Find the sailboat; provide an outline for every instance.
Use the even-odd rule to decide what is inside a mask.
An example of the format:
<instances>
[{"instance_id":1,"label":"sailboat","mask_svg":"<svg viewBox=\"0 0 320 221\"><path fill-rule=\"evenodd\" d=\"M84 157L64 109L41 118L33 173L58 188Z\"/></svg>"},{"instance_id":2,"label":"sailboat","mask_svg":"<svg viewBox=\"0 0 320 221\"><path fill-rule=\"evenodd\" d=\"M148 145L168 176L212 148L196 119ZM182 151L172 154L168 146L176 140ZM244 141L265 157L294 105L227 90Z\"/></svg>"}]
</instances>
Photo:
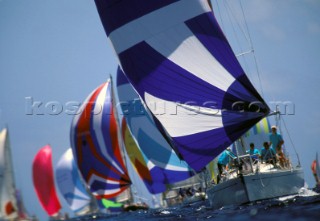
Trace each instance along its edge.
<instances>
[{"instance_id":1,"label":"sailboat","mask_svg":"<svg viewBox=\"0 0 320 221\"><path fill-rule=\"evenodd\" d=\"M56 219L60 219L59 212L61 208L61 204L56 191L54 175L53 167L52 162L52 150L50 145L45 145L38 151L34 158L32 165L32 173L34 188L40 203L42 207L46 212L50 218L50 219L54 220Z\"/></svg>"},{"instance_id":2,"label":"sailboat","mask_svg":"<svg viewBox=\"0 0 320 221\"><path fill-rule=\"evenodd\" d=\"M61 194L65 199L68 204L77 217L81 216L86 214L95 212L95 204L93 198L87 190L80 176L78 169L74 160L71 148L68 148L58 161L55 171L55 176L57 184Z\"/></svg>"},{"instance_id":3,"label":"sailboat","mask_svg":"<svg viewBox=\"0 0 320 221\"><path fill-rule=\"evenodd\" d=\"M119 203L124 203L123 209L128 204L129 209L137 208L142 209L148 209L148 206L144 204L134 204L130 186L132 182L129 176L124 157L123 151L120 147L118 137L119 129L116 118L117 117L115 107L113 104L113 96L111 78L103 84L93 91L84 102L79 110L79 114L74 117L71 128L70 139L74 157L80 172L90 191L96 199L100 200L107 199Z\"/></svg>"},{"instance_id":4,"label":"sailboat","mask_svg":"<svg viewBox=\"0 0 320 221\"><path fill-rule=\"evenodd\" d=\"M12 160L10 144L8 128L3 128L0 133L0 219L11 220L27 220L28 216L25 211L20 194L15 185L14 172Z\"/></svg>"},{"instance_id":5,"label":"sailboat","mask_svg":"<svg viewBox=\"0 0 320 221\"><path fill-rule=\"evenodd\" d=\"M269 107L250 81L242 68L215 17L207 0L184 0L150 1L128 0L118 1L94 0L104 28L119 61L120 66L129 81L150 112L159 130L180 158L187 162L190 167L199 172L225 149L234 143L251 128L260 121L272 113ZM257 173L242 174L217 185L208 190L209 198L213 207L230 204L238 204L296 193L304 184L303 172L300 166L286 170L271 172L267 174Z\"/></svg>"},{"instance_id":6,"label":"sailboat","mask_svg":"<svg viewBox=\"0 0 320 221\"><path fill-rule=\"evenodd\" d=\"M269 163L264 162L264 160L252 156L244 150L248 149L249 143L253 143L260 146L265 141L269 139L268 137L270 128L267 118L265 118L247 132L245 135L235 142L234 151L237 156L231 161L231 165L229 171L225 171L225 177L220 183L208 189L208 194L211 201L211 205L215 208L219 208L223 206L232 204L236 205L284 196L296 194L304 187L304 174L300 164L293 166L291 161L284 167L280 166L279 162ZM233 191L234 195L227 194Z\"/></svg>"},{"instance_id":7,"label":"sailboat","mask_svg":"<svg viewBox=\"0 0 320 221\"><path fill-rule=\"evenodd\" d=\"M318 153L316 153L316 155L315 159L312 163L311 165L311 169L315 179L316 183L315 187L314 188L314 189L316 192L320 192L320 166L318 157Z\"/></svg>"}]
</instances>

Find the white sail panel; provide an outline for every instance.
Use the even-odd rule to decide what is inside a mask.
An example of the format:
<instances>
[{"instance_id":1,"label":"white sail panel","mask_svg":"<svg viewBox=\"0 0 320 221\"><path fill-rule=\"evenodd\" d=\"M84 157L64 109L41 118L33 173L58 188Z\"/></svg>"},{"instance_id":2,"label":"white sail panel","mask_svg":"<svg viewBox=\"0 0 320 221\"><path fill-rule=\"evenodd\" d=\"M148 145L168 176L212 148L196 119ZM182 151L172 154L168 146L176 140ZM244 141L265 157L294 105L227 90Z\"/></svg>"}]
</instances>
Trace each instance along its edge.
<instances>
[{"instance_id":1,"label":"white sail panel","mask_svg":"<svg viewBox=\"0 0 320 221\"><path fill-rule=\"evenodd\" d=\"M111 33L109 37L114 45L114 49L118 54L126 50L134 45L151 37L169 28L174 24L178 24L196 16L200 15L204 10L196 1L185 0L181 0L160 9L130 22L118 29ZM178 10L182 7L187 7L191 9L188 11L182 11ZM210 7L206 7L205 11L210 11ZM127 36L124 39L123 36Z\"/></svg>"},{"instance_id":2,"label":"white sail panel","mask_svg":"<svg viewBox=\"0 0 320 221\"><path fill-rule=\"evenodd\" d=\"M145 41L153 48L160 53L169 60L183 68L197 77L211 84L224 91L227 91L230 86L235 80L233 76L217 61L203 45L193 34L187 26L183 22L183 24L175 26L174 28L168 29L157 35Z\"/></svg>"},{"instance_id":3,"label":"white sail panel","mask_svg":"<svg viewBox=\"0 0 320 221\"><path fill-rule=\"evenodd\" d=\"M200 107L196 107L192 106L188 109L185 107L188 105L180 106L173 102L163 100L159 98L153 96L145 92L145 97L146 103L149 108L153 114L157 116L158 119L166 129L170 136L175 137L185 136L223 127L223 125L220 110L213 110L213 113L217 114L200 114L194 111L194 109L200 110ZM154 105L152 104L156 104L156 109ZM186 118L188 120L186 123Z\"/></svg>"}]
</instances>

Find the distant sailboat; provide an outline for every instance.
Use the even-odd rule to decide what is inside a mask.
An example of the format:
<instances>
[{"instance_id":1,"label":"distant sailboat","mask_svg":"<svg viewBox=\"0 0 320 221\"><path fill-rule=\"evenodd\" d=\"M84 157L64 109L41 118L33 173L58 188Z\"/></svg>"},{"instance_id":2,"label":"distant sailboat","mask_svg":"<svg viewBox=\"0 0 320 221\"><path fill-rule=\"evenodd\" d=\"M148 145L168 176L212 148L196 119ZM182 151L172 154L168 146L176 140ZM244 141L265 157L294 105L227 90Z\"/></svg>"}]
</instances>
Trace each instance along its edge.
<instances>
[{"instance_id":1,"label":"distant sailboat","mask_svg":"<svg viewBox=\"0 0 320 221\"><path fill-rule=\"evenodd\" d=\"M56 191L55 184L53 168L52 161L52 151L50 145L46 145L40 149L34 158L32 166L32 172L34 188L39 200L41 205L50 217L57 217L61 208L61 205Z\"/></svg>"},{"instance_id":2,"label":"distant sailboat","mask_svg":"<svg viewBox=\"0 0 320 221\"><path fill-rule=\"evenodd\" d=\"M113 98L111 78L108 81L100 86L90 94L83 104L79 109L80 113L73 120L71 128L71 137L70 135L72 149L79 169L92 194L99 200L106 199L123 203L132 203L132 195L130 191L131 180L128 174L124 158L123 151L119 146L118 127L116 119L116 111L113 102Z\"/></svg>"},{"instance_id":3,"label":"distant sailboat","mask_svg":"<svg viewBox=\"0 0 320 221\"><path fill-rule=\"evenodd\" d=\"M84 215L85 214L94 212L93 198L89 194L80 175L76 164L74 160L71 147L61 156L61 157L57 164L55 172L57 184L60 192L76 216Z\"/></svg>"},{"instance_id":4,"label":"distant sailboat","mask_svg":"<svg viewBox=\"0 0 320 221\"><path fill-rule=\"evenodd\" d=\"M7 128L3 128L0 133L0 219L11 220L27 219L27 215L24 208L20 194L16 189L15 184L14 173L10 146L9 133Z\"/></svg>"}]
</instances>

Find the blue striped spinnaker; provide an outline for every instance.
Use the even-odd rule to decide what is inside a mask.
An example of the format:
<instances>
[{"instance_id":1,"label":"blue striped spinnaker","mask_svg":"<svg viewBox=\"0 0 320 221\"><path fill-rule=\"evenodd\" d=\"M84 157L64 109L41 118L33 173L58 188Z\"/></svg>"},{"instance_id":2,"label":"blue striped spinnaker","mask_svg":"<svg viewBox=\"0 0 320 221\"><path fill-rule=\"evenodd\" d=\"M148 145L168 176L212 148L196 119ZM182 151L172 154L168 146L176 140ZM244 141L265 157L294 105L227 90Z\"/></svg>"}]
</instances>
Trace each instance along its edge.
<instances>
[{"instance_id":1,"label":"blue striped spinnaker","mask_svg":"<svg viewBox=\"0 0 320 221\"><path fill-rule=\"evenodd\" d=\"M158 128L179 156L198 172L226 148L269 113L269 108L249 80L239 63L217 22L206 0L151 0L147 1L135 0L95 0L98 12L107 35L118 58L121 68L132 85L150 111L153 119Z\"/></svg>"}]
</instances>

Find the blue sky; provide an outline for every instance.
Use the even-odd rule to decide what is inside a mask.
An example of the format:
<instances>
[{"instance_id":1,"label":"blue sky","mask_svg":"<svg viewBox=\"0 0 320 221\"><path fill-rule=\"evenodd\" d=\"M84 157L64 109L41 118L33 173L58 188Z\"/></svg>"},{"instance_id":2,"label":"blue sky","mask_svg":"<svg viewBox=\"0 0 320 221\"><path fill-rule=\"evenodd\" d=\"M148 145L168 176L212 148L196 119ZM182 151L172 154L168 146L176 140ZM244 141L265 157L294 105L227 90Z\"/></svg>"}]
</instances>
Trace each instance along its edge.
<instances>
[{"instance_id":1,"label":"blue sky","mask_svg":"<svg viewBox=\"0 0 320 221\"><path fill-rule=\"evenodd\" d=\"M28 211L44 220L46 216L37 200L32 183L31 165L34 156L41 147L49 143L53 150L53 164L57 164L59 158L70 145L69 133L72 116L66 113L67 103L71 101L82 102L92 90L105 81L109 75L116 72L117 60L107 40L94 4L93 0L72 0L64 1L42 0L0 0L0 128L8 124L17 186L21 191ZM269 103L273 101L289 102L294 105L295 114L283 116L304 168L306 181L311 187L315 184L310 168L311 162L314 158L316 151L320 152L320 148L317 139L320 134L320 100L318 96L320 85L320 2L316 0L245 0L243 5L255 51L265 100ZM227 21L224 21L226 34L237 53L241 52L237 45L237 40L233 35ZM49 103L53 101L62 105L63 111L58 115L50 115ZM31 116L28 103L31 99L44 103ZM292 152L288 136L284 134L287 149ZM236 1L228 1L230 6L236 8L239 4L232 4ZM226 15L223 11L226 5L220 4L221 14ZM240 11L235 10L233 15L241 17ZM253 73L252 78L255 85L259 84ZM65 211L70 212L60 196ZM247 48L244 43L242 50ZM252 58L248 57L248 64ZM220 18L215 8L218 19Z\"/></svg>"}]
</instances>

